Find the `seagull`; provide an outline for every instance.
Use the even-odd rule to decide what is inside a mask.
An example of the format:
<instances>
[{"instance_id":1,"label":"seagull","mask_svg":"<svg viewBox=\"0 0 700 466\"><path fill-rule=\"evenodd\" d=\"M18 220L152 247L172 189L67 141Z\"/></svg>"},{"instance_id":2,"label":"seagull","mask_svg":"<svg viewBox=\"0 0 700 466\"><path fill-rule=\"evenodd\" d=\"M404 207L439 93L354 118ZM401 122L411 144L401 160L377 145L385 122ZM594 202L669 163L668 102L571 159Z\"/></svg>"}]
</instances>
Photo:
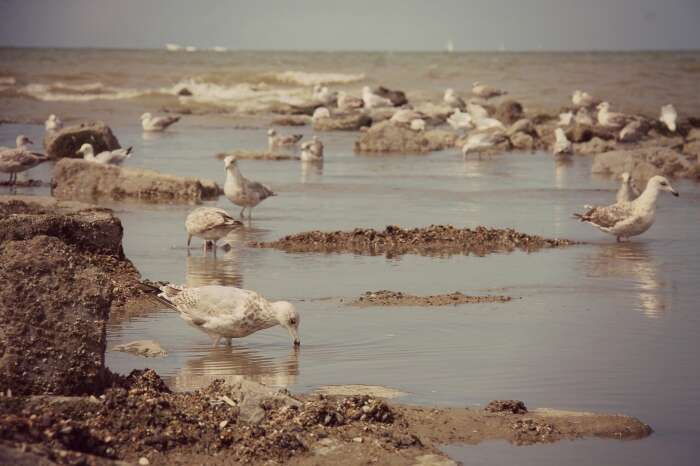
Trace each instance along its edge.
<instances>
[{"instance_id":1,"label":"seagull","mask_svg":"<svg viewBox=\"0 0 700 466\"><path fill-rule=\"evenodd\" d=\"M312 140L303 142L300 147L301 149L301 160L305 162L311 162L323 160L323 154L324 148L323 143L319 140L317 136L313 136Z\"/></svg>"},{"instance_id":2,"label":"seagull","mask_svg":"<svg viewBox=\"0 0 700 466\"><path fill-rule=\"evenodd\" d=\"M125 160L131 157L132 150L131 146L125 149L122 148L111 151L104 151L96 155L94 154L94 150L92 145L88 143L84 143L76 153L83 155L84 160L101 164L120 165Z\"/></svg>"},{"instance_id":3,"label":"seagull","mask_svg":"<svg viewBox=\"0 0 700 466\"><path fill-rule=\"evenodd\" d=\"M502 122L494 118L486 117L482 118L474 118L476 129L481 130L497 129L501 130L505 130L505 127Z\"/></svg>"},{"instance_id":4,"label":"seagull","mask_svg":"<svg viewBox=\"0 0 700 466\"><path fill-rule=\"evenodd\" d=\"M294 146L301 140L303 136L302 134L284 135L277 135L277 131L271 128L267 130L268 140L268 147L270 151L276 148L284 146Z\"/></svg>"},{"instance_id":5,"label":"seagull","mask_svg":"<svg viewBox=\"0 0 700 466\"><path fill-rule=\"evenodd\" d=\"M60 131L63 127L63 123L55 114L51 114L48 118L45 123L45 130L48 132L55 132Z\"/></svg>"},{"instance_id":6,"label":"seagull","mask_svg":"<svg viewBox=\"0 0 700 466\"><path fill-rule=\"evenodd\" d=\"M364 86L362 90L362 98L365 108L388 107L392 107L394 106L391 100L387 98L378 95L372 92L369 86Z\"/></svg>"},{"instance_id":7,"label":"seagull","mask_svg":"<svg viewBox=\"0 0 700 466\"><path fill-rule=\"evenodd\" d=\"M499 96L507 94L506 91L490 87L477 81L473 83L472 90L472 94L478 97L489 99L490 98Z\"/></svg>"},{"instance_id":8,"label":"seagull","mask_svg":"<svg viewBox=\"0 0 700 466\"><path fill-rule=\"evenodd\" d=\"M587 107L581 107L577 112L574 118L575 123L579 125L586 125L590 126L594 125L594 121L592 116L590 112Z\"/></svg>"},{"instance_id":9,"label":"seagull","mask_svg":"<svg viewBox=\"0 0 700 466\"><path fill-rule=\"evenodd\" d=\"M450 88L445 90L443 100L448 106L462 110L466 109L466 104L462 98L458 96L454 90Z\"/></svg>"},{"instance_id":10,"label":"seagull","mask_svg":"<svg viewBox=\"0 0 700 466\"><path fill-rule=\"evenodd\" d=\"M300 345L299 329L300 319L299 314L291 303L284 301L270 302L256 292L229 286L214 285L195 287L190 287L168 284L160 288L159 301L178 311L185 321L208 334L212 339L215 348L222 337L227 339L230 346L232 338L242 338L261 330L280 325L288 330L295 347Z\"/></svg>"},{"instance_id":11,"label":"seagull","mask_svg":"<svg viewBox=\"0 0 700 466\"><path fill-rule=\"evenodd\" d=\"M316 120L324 118L330 118L331 114L329 109L325 107L319 107L314 110L312 117L312 120Z\"/></svg>"},{"instance_id":12,"label":"seagull","mask_svg":"<svg viewBox=\"0 0 700 466\"><path fill-rule=\"evenodd\" d=\"M579 90L575 90L572 95L572 102L575 107L578 108L594 107L600 103L600 100L593 98L591 95L584 91Z\"/></svg>"},{"instance_id":13,"label":"seagull","mask_svg":"<svg viewBox=\"0 0 700 466\"><path fill-rule=\"evenodd\" d=\"M477 120L481 119L488 118L488 112L483 106L470 102L467 105L467 111L471 116L473 120Z\"/></svg>"},{"instance_id":14,"label":"seagull","mask_svg":"<svg viewBox=\"0 0 700 466\"><path fill-rule=\"evenodd\" d=\"M425 120L419 118L411 121L410 125L410 129L414 131L420 132L425 131L426 125L426 124Z\"/></svg>"},{"instance_id":15,"label":"seagull","mask_svg":"<svg viewBox=\"0 0 700 466\"><path fill-rule=\"evenodd\" d=\"M224 195L234 204L242 207L240 215L242 220L244 217L244 212L246 208L249 210L248 217L250 220L252 216L252 209L266 198L277 195L268 187L258 182L251 181L243 177L237 165L237 160L235 156L229 156L224 159L225 167L227 174L224 186Z\"/></svg>"},{"instance_id":16,"label":"seagull","mask_svg":"<svg viewBox=\"0 0 700 466\"><path fill-rule=\"evenodd\" d=\"M616 128L620 128L625 126L631 118L630 116L620 113L610 112L610 104L607 102L602 102L597 106L598 112L598 124L602 126L612 127Z\"/></svg>"},{"instance_id":17,"label":"seagull","mask_svg":"<svg viewBox=\"0 0 700 466\"><path fill-rule=\"evenodd\" d=\"M639 197L640 193L634 184L629 173L625 172L620 175L622 182L616 196L616 202L619 203L631 202L632 201Z\"/></svg>"},{"instance_id":18,"label":"seagull","mask_svg":"<svg viewBox=\"0 0 700 466\"><path fill-rule=\"evenodd\" d=\"M574 116L573 112L569 111L564 113L559 114L559 120L557 124L559 126L568 126L572 123Z\"/></svg>"},{"instance_id":19,"label":"seagull","mask_svg":"<svg viewBox=\"0 0 700 466\"><path fill-rule=\"evenodd\" d=\"M555 155L564 154L572 154L572 143L568 139L563 129L559 127L555 129L555 137L556 139L554 144L552 150Z\"/></svg>"},{"instance_id":20,"label":"seagull","mask_svg":"<svg viewBox=\"0 0 700 466\"><path fill-rule=\"evenodd\" d=\"M486 131L484 132L476 132L469 135L466 142L462 147L462 153L465 158L471 152L481 152L482 150L490 148L506 139L505 135L500 132L494 131Z\"/></svg>"},{"instance_id":21,"label":"seagull","mask_svg":"<svg viewBox=\"0 0 700 466\"><path fill-rule=\"evenodd\" d=\"M447 122L453 129L457 130L466 129L470 129L474 128L473 117L468 113L464 113L458 108L456 108L453 114L447 118Z\"/></svg>"},{"instance_id":22,"label":"seagull","mask_svg":"<svg viewBox=\"0 0 700 466\"><path fill-rule=\"evenodd\" d=\"M7 173L10 175L9 180L9 185L14 185L17 180L17 173L23 172L44 162L49 161L47 157L41 154L31 152L30 147L33 143L26 135L18 135L16 139L16 148L0 148L0 172Z\"/></svg>"},{"instance_id":23,"label":"seagull","mask_svg":"<svg viewBox=\"0 0 700 466\"><path fill-rule=\"evenodd\" d=\"M315 100L319 101L325 105L329 105L336 104L338 97L338 93L330 91L327 87L323 86L320 84L316 84L313 89L312 95Z\"/></svg>"},{"instance_id":24,"label":"seagull","mask_svg":"<svg viewBox=\"0 0 700 466\"><path fill-rule=\"evenodd\" d=\"M186 218L185 225L188 234L187 247L189 252L192 237L198 237L205 240L203 247L205 252L208 241L213 241L213 249L216 253L216 245L217 241L227 235L232 231L241 227L242 223L236 220L223 209L214 207L199 207L192 211Z\"/></svg>"},{"instance_id":25,"label":"seagull","mask_svg":"<svg viewBox=\"0 0 700 466\"><path fill-rule=\"evenodd\" d=\"M337 104L339 109L343 110L356 109L362 108L364 105L363 99L353 96L351 96L342 91L341 90L338 94Z\"/></svg>"},{"instance_id":26,"label":"seagull","mask_svg":"<svg viewBox=\"0 0 700 466\"><path fill-rule=\"evenodd\" d=\"M673 189L665 177L657 175L649 179L646 189L638 198L630 202L624 202L602 207L594 207L583 214L574 214L574 217L592 225L603 232L616 236L618 242L646 232L653 224L655 219L656 203L660 191L667 191L678 197L678 192Z\"/></svg>"},{"instance_id":27,"label":"seagull","mask_svg":"<svg viewBox=\"0 0 700 466\"><path fill-rule=\"evenodd\" d=\"M163 131L181 119L177 116L152 116L149 112L142 114L140 118L141 120L143 130L149 132L159 132Z\"/></svg>"},{"instance_id":28,"label":"seagull","mask_svg":"<svg viewBox=\"0 0 700 466\"><path fill-rule=\"evenodd\" d=\"M422 118L422 114L414 110L410 109L400 109L393 113L390 119L390 122L401 125L410 125L413 120Z\"/></svg>"},{"instance_id":29,"label":"seagull","mask_svg":"<svg viewBox=\"0 0 700 466\"><path fill-rule=\"evenodd\" d=\"M678 115L676 110L672 104L668 104L661 107L661 114L659 119L671 132L675 132L677 127L676 122Z\"/></svg>"}]
</instances>

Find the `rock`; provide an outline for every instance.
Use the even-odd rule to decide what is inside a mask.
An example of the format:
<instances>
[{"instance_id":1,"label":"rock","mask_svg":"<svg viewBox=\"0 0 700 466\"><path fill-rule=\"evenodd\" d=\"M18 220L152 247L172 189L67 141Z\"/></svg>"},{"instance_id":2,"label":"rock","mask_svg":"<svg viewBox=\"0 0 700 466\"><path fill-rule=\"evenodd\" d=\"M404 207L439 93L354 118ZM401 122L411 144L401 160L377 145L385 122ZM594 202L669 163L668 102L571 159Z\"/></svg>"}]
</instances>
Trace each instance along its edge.
<instances>
[{"instance_id":1,"label":"rock","mask_svg":"<svg viewBox=\"0 0 700 466\"><path fill-rule=\"evenodd\" d=\"M373 91L376 95L389 99L395 107L399 107L409 103L404 92L399 90L391 90L382 86L380 86Z\"/></svg>"},{"instance_id":2,"label":"rock","mask_svg":"<svg viewBox=\"0 0 700 466\"><path fill-rule=\"evenodd\" d=\"M545 113L538 113L531 117L531 119L534 125L540 125L552 122L558 120L558 114L556 115L552 115Z\"/></svg>"},{"instance_id":3,"label":"rock","mask_svg":"<svg viewBox=\"0 0 700 466\"><path fill-rule=\"evenodd\" d=\"M682 136L674 134L668 135L657 131L653 129L648 133L649 138L641 143L648 147L664 147L677 149L681 149L685 141Z\"/></svg>"},{"instance_id":4,"label":"rock","mask_svg":"<svg viewBox=\"0 0 700 466\"><path fill-rule=\"evenodd\" d=\"M361 135L359 140L355 142L355 151L362 153L416 153L421 154L454 146L456 135L452 137L449 132L440 130L421 132L416 132L404 127L395 125L388 121L384 121L374 125Z\"/></svg>"},{"instance_id":5,"label":"rock","mask_svg":"<svg viewBox=\"0 0 700 466\"><path fill-rule=\"evenodd\" d=\"M157 341L151 340L139 340L113 347L112 351L124 352L139 356L148 357L165 357L168 353Z\"/></svg>"},{"instance_id":6,"label":"rock","mask_svg":"<svg viewBox=\"0 0 700 466\"><path fill-rule=\"evenodd\" d=\"M534 137L537 134L534 126L531 120L525 118L521 118L510 126L506 132L507 137L511 137L517 133L524 133Z\"/></svg>"},{"instance_id":7,"label":"rock","mask_svg":"<svg viewBox=\"0 0 700 466\"><path fill-rule=\"evenodd\" d=\"M309 117L305 115L281 115L273 118L271 122L272 125L283 126L303 126L307 125L311 121Z\"/></svg>"},{"instance_id":8,"label":"rock","mask_svg":"<svg viewBox=\"0 0 700 466\"><path fill-rule=\"evenodd\" d=\"M685 144L683 147L682 151L688 159L699 161L700 159L700 140L696 140Z\"/></svg>"},{"instance_id":9,"label":"rock","mask_svg":"<svg viewBox=\"0 0 700 466\"><path fill-rule=\"evenodd\" d=\"M229 397L233 400L239 409L239 419L250 424L259 424L265 417L266 408L272 406L277 407L281 406L296 407L302 406L300 402L294 398L290 396L286 390L269 387L265 385L248 380L243 379L234 383L227 384L225 387Z\"/></svg>"},{"instance_id":10,"label":"rock","mask_svg":"<svg viewBox=\"0 0 700 466\"><path fill-rule=\"evenodd\" d=\"M372 123L375 124L383 121L390 120L396 111L394 107L377 107L373 108L365 109L366 114L372 119Z\"/></svg>"},{"instance_id":11,"label":"rock","mask_svg":"<svg viewBox=\"0 0 700 466\"><path fill-rule=\"evenodd\" d=\"M620 132L618 138L619 142L629 143L633 143L638 142L646 136L650 129L649 123L645 120L633 120L624 127Z\"/></svg>"},{"instance_id":12,"label":"rock","mask_svg":"<svg viewBox=\"0 0 700 466\"><path fill-rule=\"evenodd\" d=\"M140 457L138 461L138 464L141 466L147 466L151 463L150 462L146 457Z\"/></svg>"},{"instance_id":13,"label":"rock","mask_svg":"<svg viewBox=\"0 0 700 466\"><path fill-rule=\"evenodd\" d=\"M518 132L509 137L511 144L515 149L522 150L533 151L536 147L536 142L534 138L530 135L523 132Z\"/></svg>"},{"instance_id":14,"label":"rock","mask_svg":"<svg viewBox=\"0 0 700 466\"><path fill-rule=\"evenodd\" d=\"M688 133L686 137L686 141L689 142L700 141L700 128L691 128Z\"/></svg>"},{"instance_id":15,"label":"rock","mask_svg":"<svg viewBox=\"0 0 700 466\"><path fill-rule=\"evenodd\" d=\"M497 107L495 111L494 117L506 125L511 125L523 117L523 107L519 102L509 99L500 103Z\"/></svg>"},{"instance_id":16,"label":"rock","mask_svg":"<svg viewBox=\"0 0 700 466\"><path fill-rule=\"evenodd\" d=\"M615 140L618 134L616 130L614 129L604 127L575 124L567 129L566 132L567 139L574 143L588 142L595 137L605 140Z\"/></svg>"},{"instance_id":17,"label":"rock","mask_svg":"<svg viewBox=\"0 0 700 466\"><path fill-rule=\"evenodd\" d=\"M93 147L96 154L103 151L119 149L121 146L109 127L102 122L90 122L75 126L67 127L55 133L46 133L43 143L47 156L53 159L65 157L81 158L76 152L85 143L90 143Z\"/></svg>"},{"instance_id":18,"label":"rock","mask_svg":"<svg viewBox=\"0 0 700 466\"><path fill-rule=\"evenodd\" d=\"M523 402L519 400L493 400L486 406L485 411L495 413L499 413L522 414L528 413L528 410Z\"/></svg>"},{"instance_id":19,"label":"rock","mask_svg":"<svg viewBox=\"0 0 700 466\"><path fill-rule=\"evenodd\" d=\"M193 95L191 91L185 87L184 87L178 91L177 94L179 96L191 96Z\"/></svg>"},{"instance_id":20,"label":"rock","mask_svg":"<svg viewBox=\"0 0 700 466\"><path fill-rule=\"evenodd\" d=\"M613 150L617 148L616 142L612 140L605 140L595 137L586 142L574 144L573 146L575 154L586 155L594 155Z\"/></svg>"},{"instance_id":21,"label":"rock","mask_svg":"<svg viewBox=\"0 0 700 466\"><path fill-rule=\"evenodd\" d=\"M355 113L340 114L336 114L329 118L320 118L313 121L312 126L315 131L337 131L341 130L346 131L356 131L365 126L370 126L372 123L372 118L364 113L360 112L353 112Z\"/></svg>"},{"instance_id":22,"label":"rock","mask_svg":"<svg viewBox=\"0 0 700 466\"><path fill-rule=\"evenodd\" d=\"M591 169L593 173L618 175L624 172L630 173L640 187L644 187L651 176L660 175L670 177L681 177L696 178L698 174L698 166L687 161L683 155L673 150L663 147L644 147L631 150L619 150L602 153L596 156Z\"/></svg>"},{"instance_id":23,"label":"rock","mask_svg":"<svg viewBox=\"0 0 700 466\"><path fill-rule=\"evenodd\" d=\"M216 199L222 192L220 187L213 181L162 174L152 170L105 165L79 160L62 159L54 166L52 194L59 199L69 199L92 200L101 199L120 200L129 199L157 203L198 203L204 200Z\"/></svg>"},{"instance_id":24,"label":"rock","mask_svg":"<svg viewBox=\"0 0 700 466\"><path fill-rule=\"evenodd\" d=\"M414 110L424 115L427 122L434 125L437 125L445 123L448 117L454 112L454 108L446 105L437 105L431 102L424 102L414 107Z\"/></svg>"}]
</instances>

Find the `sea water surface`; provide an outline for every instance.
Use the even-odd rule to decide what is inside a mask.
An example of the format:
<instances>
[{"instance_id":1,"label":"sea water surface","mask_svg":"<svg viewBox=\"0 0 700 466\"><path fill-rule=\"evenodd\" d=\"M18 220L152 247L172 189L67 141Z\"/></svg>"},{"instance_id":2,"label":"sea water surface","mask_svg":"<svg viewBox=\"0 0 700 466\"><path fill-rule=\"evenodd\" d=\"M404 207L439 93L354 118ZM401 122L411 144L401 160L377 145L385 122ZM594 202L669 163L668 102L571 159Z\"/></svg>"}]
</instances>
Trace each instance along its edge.
<instances>
[{"instance_id":1,"label":"sea water surface","mask_svg":"<svg viewBox=\"0 0 700 466\"><path fill-rule=\"evenodd\" d=\"M235 342L233 347L212 348L210 338L185 324L173 311L157 309L109 323L107 347L139 339L156 339L170 352L163 359L144 359L108 350L108 367L122 374L143 366L154 368L176 389L196 389L218 378L233 380L244 377L303 393L325 384L383 384L409 393L400 402L447 406L480 406L492 399L521 398L528 406L619 413L637 416L656 430L648 439L627 442L588 440L518 448L502 442L445 446L447 453L467 464L612 464L616 465L697 464L700 408L700 319L697 311L700 298L700 187L693 182L674 181L681 198L661 195L656 225L646 234L624 244L570 218L586 204L604 204L613 200L618 181L590 175L591 158L575 155L569 163L556 163L548 153L516 153L464 160L456 150L425 155L385 156L354 155L352 148L356 133L322 133L327 159L321 167L297 162L240 161L241 170L247 177L269 184L279 195L257 206L247 229L230 237L231 249L206 256L196 247L187 255L184 219L193 206L158 206L130 203L110 204L124 224L124 250L146 278L194 284L216 283L254 289L269 298L291 300L301 312L301 350L295 351L286 332L278 326ZM133 115L161 100L159 95L129 100L47 101L15 92L0 96L17 107L2 107L3 116L16 110L33 122L59 105L66 119L97 115L111 123L122 144L135 146L129 165L224 182L223 163L214 157L218 151L265 148L265 128L239 129L207 116L186 117L166 134L143 135ZM446 257L403 256L393 257L340 254L290 254L275 250L249 248L246 243L314 229L343 230L396 224L404 227L438 225L511 227L526 233L579 240L586 244L540 252ZM460 291L469 294L508 294L514 301L438 308L353 308L346 303L366 291L384 289L426 294ZM582 67L588 59L596 63L620 59L632 68L647 59L650 71L624 79L650 84L667 72L686 84L695 74L697 54L621 56L559 58L559 68ZM99 56L92 80L114 79L110 86L144 88L163 70L148 60L165 52L121 53L122 60L143 61L141 78L131 76L128 67L121 71L128 83L102 71ZM17 76L15 88L43 78L52 56L29 60L4 49L3 73ZM371 82L402 74L392 55L360 59L374 67L346 66L339 68L345 74L363 72ZM44 127L36 124L0 124L0 145L11 145L19 132L41 141ZM650 93L638 96L645 105L687 94L680 104L697 110L696 98L675 87L668 92L649 84ZM205 68L226 56L208 60L196 54L173 67L173 84L200 61ZM299 68L305 59L292 54L279 56L277 66L261 65L259 73ZM564 103L571 75L562 72L566 86L553 83L556 99L544 91L526 98ZM408 85L419 89L429 78L411 86L411 72L442 58L429 57L405 66ZM49 181L51 166L47 164L29 172L30 177ZM612 84L624 78L607 73L601 81L622 96L624 92ZM49 194L45 188L17 189L20 194ZM238 212L224 197L214 204ZM502 57L483 55L484 62L501 63ZM514 56L520 67L528 65L524 57ZM428 93L447 83L441 77ZM308 128L286 130L311 135ZM80 84L87 78L73 74Z\"/></svg>"}]
</instances>

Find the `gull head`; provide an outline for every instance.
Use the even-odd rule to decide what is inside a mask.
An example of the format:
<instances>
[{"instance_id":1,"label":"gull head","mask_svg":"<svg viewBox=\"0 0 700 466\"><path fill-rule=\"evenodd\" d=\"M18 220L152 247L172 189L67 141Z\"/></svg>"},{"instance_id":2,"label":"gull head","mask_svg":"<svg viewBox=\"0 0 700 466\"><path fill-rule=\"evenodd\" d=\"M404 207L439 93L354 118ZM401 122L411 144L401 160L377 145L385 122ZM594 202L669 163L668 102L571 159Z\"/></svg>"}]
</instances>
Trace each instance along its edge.
<instances>
[{"instance_id":1,"label":"gull head","mask_svg":"<svg viewBox=\"0 0 700 466\"><path fill-rule=\"evenodd\" d=\"M152 116L149 112L145 112L147 113L142 114L140 118L143 122L143 120L151 119L152 117Z\"/></svg>"},{"instance_id":2,"label":"gull head","mask_svg":"<svg viewBox=\"0 0 700 466\"><path fill-rule=\"evenodd\" d=\"M284 301L278 301L272 303L276 319L280 325L287 329L293 341L294 346L300 346L300 339L298 331L300 323L300 315L291 303Z\"/></svg>"},{"instance_id":3,"label":"gull head","mask_svg":"<svg viewBox=\"0 0 700 466\"><path fill-rule=\"evenodd\" d=\"M224 160L225 168L227 169L235 166L237 161L237 160L236 156L232 155L228 155Z\"/></svg>"},{"instance_id":4,"label":"gull head","mask_svg":"<svg viewBox=\"0 0 700 466\"><path fill-rule=\"evenodd\" d=\"M598 110L604 111L608 111L610 107L610 104L606 101L602 101L597 107Z\"/></svg>"},{"instance_id":5,"label":"gull head","mask_svg":"<svg viewBox=\"0 0 700 466\"><path fill-rule=\"evenodd\" d=\"M455 93L455 92L452 88L448 88L445 90L444 97L446 98L450 98L454 97Z\"/></svg>"},{"instance_id":6,"label":"gull head","mask_svg":"<svg viewBox=\"0 0 700 466\"><path fill-rule=\"evenodd\" d=\"M21 134L17 136L16 141L16 146L19 148L31 145L34 143L26 136Z\"/></svg>"},{"instance_id":7,"label":"gull head","mask_svg":"<svg viewBox=\"0 0 700 466\"><path fill-rule=\"evenodd\" d=\"M622 179L623 184L629 184L631 180L631 177L629 173L627 172L623 172L620 176L621 181Z\"/></svg>"},{"instance_id":8,"label":"gull head","mask_svg":"<svg viewBox=\"0 0 700 466\"><path fill-rule=\"evenodd\" d=\"M84 143L77 152L77 153L82 155L84 156L88 154L93 154L94 149L92 145L88 143Z\"/></svg>"},{"instance_id":9,"label":"gull head","mask_svg":"<svg viewBox=\"0 0 700 466\"><path fill-rule=\"evenodd\" d=\"M477 81L474 81L472 85L473 88L477 87L481 85L481 82Z\"/></svg>"},{"instance_id":10,"label":"gull head","mask_svg":"<svg viewBox=\"0 0 700 466\"><path fill-rule=\"evenodd\" d=\"M267 135L270 137L275 136L277 131L271 128L267 130Z\"/></svg>"},{"instance_id":11,"label":"gull head","mask_svg":"<svg viewBox=\"0 0 700 466\"><path fill-rule=\"evenodd\" d=\"M57 119L56 115L54 114L50 114L48 118L49 120L54 121Z\"/></svg>"},{"instance_id":12,"label":"gull head","mask_svg":"<svg viewBox=\"0 0 700 466\"><path fill-rule=\"evenodd\" d=\"M679 193L672 187L670 183L665 177L657 175L649 179L647 189L652 188L656 189L658 191L665 191L669 192L678 198Z\"/></svg>"}]
</instances>

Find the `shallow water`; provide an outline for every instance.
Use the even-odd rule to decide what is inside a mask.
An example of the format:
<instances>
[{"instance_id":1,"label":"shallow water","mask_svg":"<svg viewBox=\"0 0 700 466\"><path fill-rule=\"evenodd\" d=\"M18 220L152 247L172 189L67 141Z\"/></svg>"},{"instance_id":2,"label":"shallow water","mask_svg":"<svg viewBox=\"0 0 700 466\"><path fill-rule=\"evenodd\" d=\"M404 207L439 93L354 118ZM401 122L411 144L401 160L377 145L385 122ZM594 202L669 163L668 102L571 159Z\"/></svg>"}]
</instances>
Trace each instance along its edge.
<instances>
[{"instance_id":1,"label":"shallow water","mask_svg":"<svg viewBox=\"0 0 700 466\"><path fill-rule=\"evenodd\" d=\"M513 447L500 443L445 448L467 464L555 461L559 464L659 464L662 452L673 450L671 464L694 464L700 411L699 318L696 312L700 271L700 186L687 182L674 183L682 197L661 196L656 226L642 237L625 245L569 218L585 204L605 203L614 197L616 181L590 175L590 158L575 156L570 164L555 164L548 154L511 154L464 161L455 150L423 156L356 156L350 151L355 134L323 134L327 159L322 168L304 169L299 162L240 161L244 175L269 184L280 194L255 208L251 229L232 239L233 249L205 259L197 247L187 256L183 220L191 206L115 205L125 229L124 250L146 278L194 284L219 283L254 289L271 298L291 300L301 312L301 349L296 353L285 330L274 328L238 341L233 348L211 348L210 338L185 324L174 312L161 310L109 324L108 347L139 339L157 339L170 353L165 359L143 359L109 350L106 363L121 374L136 368L153 367L177 389L192 389L218 378L246 377L303 392L326 384L366 384L392 386L410 394L399 401L450 406L481 405L498 398L521 398L528 406L626 413L649 423L657 432L649 439L631 442L582 441L532 447ZM314 229L349 229L360 227L445 225L513 227L522 232L586 241L584 245L538 252L438 258L409 255L393 258L339 254L293 254L245 247L248 240L271 240L290 233ZM144 140L136 125L114 128L123 144L136 147L129 164L223 181L223 164L212 155L226 149L265 147L264 131L189 126L185 123L171 133ZM379 288L425 294L461 291L470 294L507 294L519 299L507 303L474 304L444 308L354 308L343 303L365 291ZM0 145L9 145L19 131L39 139L42 129L37 126L1 125ZM48 178L49 167L42 167L35 175ZM231 209L224 197L216 204Z\"/></svg>"}]
</instances>

